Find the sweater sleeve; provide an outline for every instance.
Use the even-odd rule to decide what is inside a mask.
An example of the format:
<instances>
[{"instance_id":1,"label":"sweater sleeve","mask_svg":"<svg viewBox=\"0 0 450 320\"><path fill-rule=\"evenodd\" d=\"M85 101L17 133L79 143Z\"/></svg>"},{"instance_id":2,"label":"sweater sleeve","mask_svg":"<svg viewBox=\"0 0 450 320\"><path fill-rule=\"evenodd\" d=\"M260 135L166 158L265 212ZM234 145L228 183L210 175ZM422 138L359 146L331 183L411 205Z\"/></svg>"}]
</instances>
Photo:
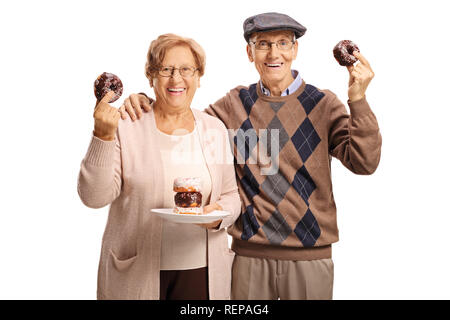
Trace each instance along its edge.
<instances>
[{"instance_id":1,"label":"sweater sleeve","mask_svg":"<svg viewBox=\"0 0 450 320\"><path fill-rule=\"evenodd\" d=\"M334 157L340 160L344 166L355 174L368 175L374 173L380 161L382 140L377 120L365 98L354 102L349 102L350 116L343 103L333 94L330 101L329 146L329 153Z\"/></svg>"},{"instance_id":2,"label":"sweater sleeve","mask_svg":"<svg viewBox=\"0 0 450 320\"><path fill-rule=\"evenodd\" d=\"M217 101L213 104L210 104L209 107L204 110L206 113L219 119L223 122L227 123L225 122L228 117L228 113L230 108L230 98L228 93L227 95L223 97Z\"/></svg>"},{"instance_id":3,"label":"sweater sleeve","mask_svg":"<svg viewBox=\"0 0 450 320\"><path fill-rule=\"evenodd\" d=\"M120 142L117 133L114 141L104 141L98 138L93 135L86 155L82 161L78 179L78 193L82 202L87 206L91 208L101 208L113 202L119 195L121 191L122 180L121 159L121 151Z\"/></svg>"}]
</instances>

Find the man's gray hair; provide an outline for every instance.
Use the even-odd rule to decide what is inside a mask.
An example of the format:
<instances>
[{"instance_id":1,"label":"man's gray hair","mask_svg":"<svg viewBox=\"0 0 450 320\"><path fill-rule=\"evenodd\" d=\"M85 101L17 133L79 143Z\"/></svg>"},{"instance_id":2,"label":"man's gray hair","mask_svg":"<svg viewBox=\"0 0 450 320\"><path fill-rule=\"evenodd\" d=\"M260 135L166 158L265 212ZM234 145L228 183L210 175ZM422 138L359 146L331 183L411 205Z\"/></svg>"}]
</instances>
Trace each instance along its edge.
<instances>
[{"instance_id":1,"label":"man's gray hair","mask_svg":"<svg viewBox=\"0 0 450 320\"><path fill-rule=\"evenodd\" d=\"M258 36L259 35L268 32L273 32L271 31L266 31L262 32L257 32L253 33L249 39L249 44L256 41L256 39ZM292 35L292 39L295 43L296 39L295 34L293 31L289 30L280 30L278 31L283 31ZM278 30L274 30L272 31L276 31Z\"/></svg>"}]
</instances>

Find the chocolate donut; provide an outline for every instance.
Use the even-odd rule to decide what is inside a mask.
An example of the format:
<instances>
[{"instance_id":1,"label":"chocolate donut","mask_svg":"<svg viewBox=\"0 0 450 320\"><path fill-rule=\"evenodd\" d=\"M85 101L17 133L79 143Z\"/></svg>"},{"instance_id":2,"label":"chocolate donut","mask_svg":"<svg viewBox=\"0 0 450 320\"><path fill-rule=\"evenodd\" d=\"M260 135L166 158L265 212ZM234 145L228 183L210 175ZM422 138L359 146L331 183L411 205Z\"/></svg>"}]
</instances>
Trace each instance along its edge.
<instances>
[{"instance_id":1,"label":"chocolate donut","mask_svg":"<svg viewBox=\"0 0 450 320\"><path fill-rule=\"evenodd\" d=\"M355 50L359 52L359 48L356 44L349 40L343 40L336 44L336 45L333 50L333 54L336 59L341 66L350 66L354 64L354 63L359 60L354 56L353 55L353 51L356 51Z\"/></svg>"},{"instance_id":2,"label":"chocolate donut","mask_svg":"<svg viewBox=\"0 0 450 320\"><path fill-rule=\"evenodd\" d=\"M123 85L120 79L115 75L111 73L104 72L95 80L94 85L94 93L97 99L97 100L101 100L105 96L108 91L114 91L115 95L108 103L111 103L119 99L122 94L123 90Z\"/></svg>"},{"instance_id":3,"label":"chocolate donut","mask_svg":"<svg viewBox=\"0 0 450 320\"><path fill-rule=\"evenodd\" d=\"M180 193L176 193L174 197L175 205L179 207L185 207L183 208L192 207L201 207L202 201L202 194L199 192L178 192Z\"/></svg>"}]
</instances>

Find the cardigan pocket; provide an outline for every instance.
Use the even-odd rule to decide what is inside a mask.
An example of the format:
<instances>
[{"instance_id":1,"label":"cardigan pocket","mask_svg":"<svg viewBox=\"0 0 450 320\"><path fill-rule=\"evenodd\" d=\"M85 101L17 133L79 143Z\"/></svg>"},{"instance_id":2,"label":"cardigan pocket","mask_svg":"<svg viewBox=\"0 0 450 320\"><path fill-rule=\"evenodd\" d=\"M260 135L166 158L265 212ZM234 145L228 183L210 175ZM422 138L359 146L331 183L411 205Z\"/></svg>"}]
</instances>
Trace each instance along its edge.
<instances>
[{"instance_id":1,"label":"cardigan pocket","mask_svg":"<svg viewBox=\"0 0 450 320\"><path fill-rule=\"evenodd\" d=\"M117 270L122 272L127 270L132 266L135 261L137 257L137 255L130 258L128 258L124 260L122 260L117 257L112 250L110 250L110 254L112 258L113 264L114 266Z\"/></svg>"},{"instance_id":2,"label":"cardigan pocket","mask_svg":"<svg viewBox=\"0 0 450 320\"><path fill-rule=\"evenodd\" d=\"M107 260L102 271L101 270L102 278L99 282L99 286L98 290L99 294L103 299L114 300L121 300L138 299L140 289L136 282L136 268L137 264L135 262L138 256L137 255L124 259L119 259L115 253L109 248L107 255Z\"/></svg>"}]
</instances>

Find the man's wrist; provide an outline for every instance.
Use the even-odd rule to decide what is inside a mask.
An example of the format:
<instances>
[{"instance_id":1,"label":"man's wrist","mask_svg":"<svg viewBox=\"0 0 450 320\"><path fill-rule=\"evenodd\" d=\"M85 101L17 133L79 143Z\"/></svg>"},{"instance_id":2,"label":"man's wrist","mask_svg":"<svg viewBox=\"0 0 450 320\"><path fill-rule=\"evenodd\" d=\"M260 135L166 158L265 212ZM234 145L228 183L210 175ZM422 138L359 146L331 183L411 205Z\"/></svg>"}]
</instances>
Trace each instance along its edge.
<instances>
[{"instance_id":1,"label":"man's wrist","mask_svg":"<svg viewBox=\"0 0 450 320\"><path fill-rule=\"evenodd\" d=\"M349 101L347 102L351 103L361 100L366 96L364 95L361 96L357 95L359 96L349 97Z\"/></svg>"}]
</instances>

